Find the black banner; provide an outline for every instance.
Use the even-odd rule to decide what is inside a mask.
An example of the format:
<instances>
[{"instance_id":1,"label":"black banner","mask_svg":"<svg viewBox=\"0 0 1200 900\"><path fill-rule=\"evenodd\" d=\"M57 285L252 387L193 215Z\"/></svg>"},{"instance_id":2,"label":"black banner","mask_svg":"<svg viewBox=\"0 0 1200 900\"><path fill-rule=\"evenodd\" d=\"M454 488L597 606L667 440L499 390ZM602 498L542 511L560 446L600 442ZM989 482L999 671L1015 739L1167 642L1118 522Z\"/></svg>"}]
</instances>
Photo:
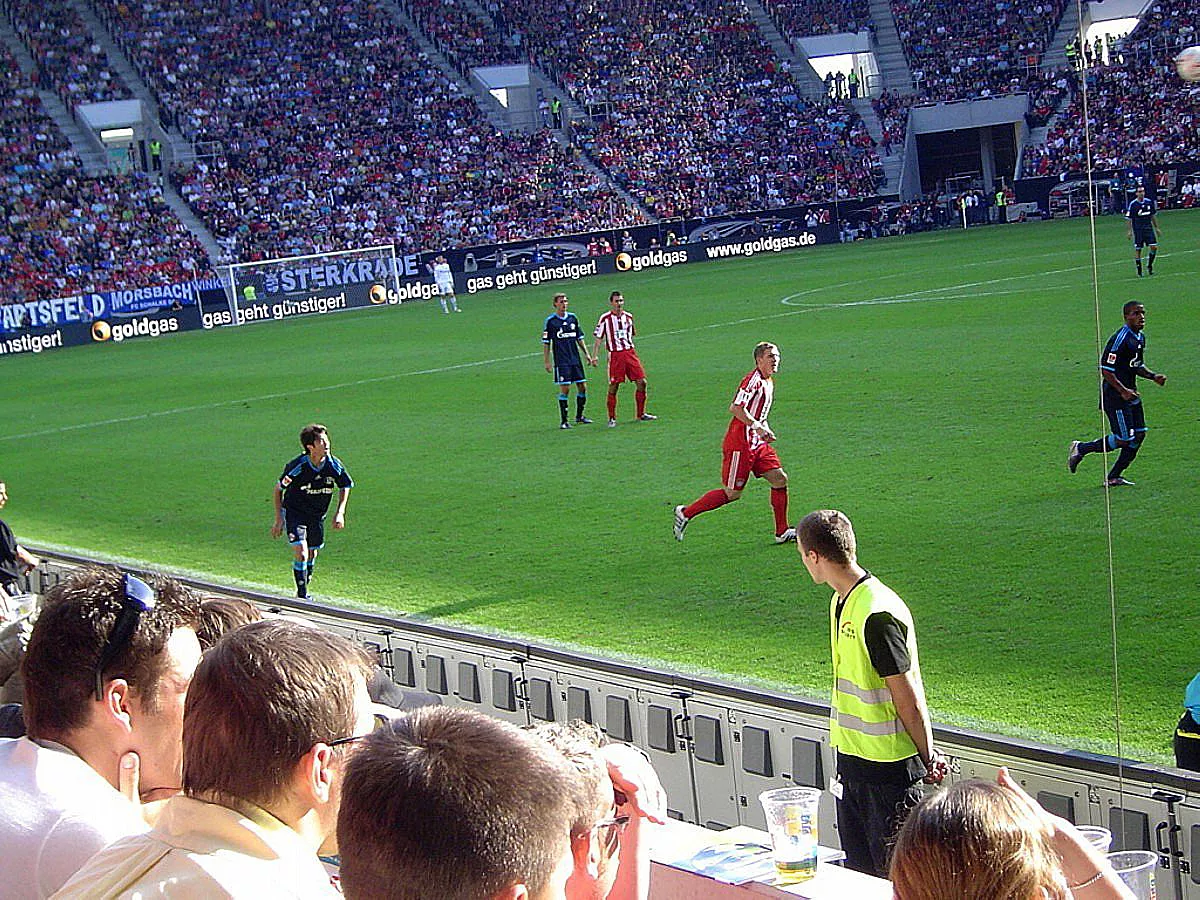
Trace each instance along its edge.
<instances>
[{"instance_id":1,"label":"black banner","mask_svg":"<svg viewBox=\"0 0 1200 900\"><path fill-rule=\"evenodd\" d=\"M90 323L68 323L57 326L28 330L18 334L0 336L0 356L36 354L65 347L95 344L106 346L119 346L128 341L161 336L201 328L200 311L193 305L174 311L157 311L143 315L110 320L100 319Z\"/></svg>"}]
</instances>

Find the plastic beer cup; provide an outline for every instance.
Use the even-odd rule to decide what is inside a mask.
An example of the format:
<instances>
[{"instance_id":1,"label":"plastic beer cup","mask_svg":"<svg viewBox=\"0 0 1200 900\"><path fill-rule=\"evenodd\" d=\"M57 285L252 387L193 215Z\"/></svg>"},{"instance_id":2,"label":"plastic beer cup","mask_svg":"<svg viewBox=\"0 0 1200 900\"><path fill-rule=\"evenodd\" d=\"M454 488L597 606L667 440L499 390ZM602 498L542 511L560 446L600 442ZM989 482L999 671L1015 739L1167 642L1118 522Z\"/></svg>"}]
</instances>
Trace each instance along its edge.
<instances>
[{"instance_id":1,"label":"plastic beer cup","mask_svg":"<svg viewBox=\"0 0 1200 900\"><path fill-rule=\"evenodd\" d=\"M772 843L773 854L779 883L790 884L808 880L816 874L818 847L817 827L818 805L821 792L815 789L797 787L769 790L760 794L759 799L763 806Z\"/></svg>"}]
</instances>

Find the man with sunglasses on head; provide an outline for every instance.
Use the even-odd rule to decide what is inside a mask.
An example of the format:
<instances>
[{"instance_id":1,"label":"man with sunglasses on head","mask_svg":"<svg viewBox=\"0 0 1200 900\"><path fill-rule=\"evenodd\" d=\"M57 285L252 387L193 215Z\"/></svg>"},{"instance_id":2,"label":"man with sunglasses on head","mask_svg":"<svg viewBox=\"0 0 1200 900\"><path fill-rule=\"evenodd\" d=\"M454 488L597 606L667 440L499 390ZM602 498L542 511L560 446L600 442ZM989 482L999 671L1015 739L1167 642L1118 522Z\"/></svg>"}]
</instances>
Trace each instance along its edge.
<instances>
[{"instance_id":1,"label":"man with sunglasses on head","mask_svg":"<svg viewBox=\"0 0 1200 900\"><path fill-rule=\"evenodd\" d=\"M165 803L152 832L120 840L98 853L55 898L134 896L318 898L339 897L317 853L336 854L335 832L346 761L374 727L373 708L366 688L372 665L365 651L345 638L294 620L274 619L246 624L227 633L208 650L196 671L184 713L184 792Z\"/></svg>"},{"instance_id":2,"label":"man with sunglasses on head","mask_svg":"<svg viewBox=\"0 0 1200 900\"><path fill-rule=\"evenodd\" d=\"M167 577L143 580L112 567L93 567L76 572L47 593L22 663L25 686L27 737L0 741L0 891L7 898L48 898L96 852L115 839L147 830L138 802L176 793L181 785L181 739L184 701L201 651L194 630L199 614L199 597Z\"/></svg>"}]
</instances>

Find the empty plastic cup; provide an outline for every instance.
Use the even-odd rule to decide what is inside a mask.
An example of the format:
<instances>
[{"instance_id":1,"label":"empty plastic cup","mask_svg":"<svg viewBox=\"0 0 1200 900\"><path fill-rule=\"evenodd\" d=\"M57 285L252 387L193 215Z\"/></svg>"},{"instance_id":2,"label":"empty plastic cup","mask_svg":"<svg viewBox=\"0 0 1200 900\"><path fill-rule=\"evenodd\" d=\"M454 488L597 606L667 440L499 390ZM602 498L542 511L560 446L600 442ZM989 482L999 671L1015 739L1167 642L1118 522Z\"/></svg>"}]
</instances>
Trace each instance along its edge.
<instances>
[{"instance_id":1,"label":"empty plastic cup","mask_svg":"<svg viewBox=\"0 0 1200 900\"><path fill-rule=\"evenodd\" d=\"M1083 835L1088 842L1102 854L1107 854L1111 846L1112 838L1112 834L1108 829L1098 826L1085 826L1077 826L1077 830Z\"/></svg>"},{"instance_id":2,"label":"empty plastic cup","mask_svg":"<svg viewBox=\"0 0 1200 900\"><path fill-rule=\"evenodd\" d=\"M759 797L765 812L772 843L773 855L779 883L790 884L810 879L816 874L818 846L817 829L818 804L822 792L815 789L796 787L775 789L761 793Z\"/></svg>"},{"instance_id":3,"label":"empty plastic cup","mask_svg":"<svg viewBox=\"0 0 1200 900\"><path fill-rule=\"evenodd\" d=\"M1122 880L1139 900L1156 900L1155 871L1158 864L1158 855L1148 851L1125 851L1107 854L1107 859Z\"/></svg>"}]
</instances>

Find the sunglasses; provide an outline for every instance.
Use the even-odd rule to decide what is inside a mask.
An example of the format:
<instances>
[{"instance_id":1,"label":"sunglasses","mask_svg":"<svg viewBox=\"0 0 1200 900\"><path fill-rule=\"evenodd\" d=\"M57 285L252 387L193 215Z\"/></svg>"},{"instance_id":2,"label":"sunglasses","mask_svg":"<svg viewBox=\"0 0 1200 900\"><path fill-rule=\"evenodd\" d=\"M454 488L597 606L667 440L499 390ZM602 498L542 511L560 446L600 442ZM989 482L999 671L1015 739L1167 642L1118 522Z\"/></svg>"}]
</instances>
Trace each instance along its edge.
<instances>
[{"instance_id":1,"label":"sunglasses","mask_svg":"<svg viewBox=\"0 0 1200 900\"><path fill-rule=\"evenodd\" d=\"M138 625L142 614L153 609L156 601L156 595L152 588L142 580L126 572L123 576L123 594L121 610L108 635L106 643L101 653L95 669L95 698L99 701L103 700L104 692L104 672L126 649Z\"/></svg>"},{"instance_id":2,"label":"sunglasses","mask_svg":"<svg viewBox=\"0 0 1200 900\"><path fill-rule=\"evenodd\" d=\"M340 738L325 742L324 743L331 748L345 745L365 739L371 734L392 730L392 721L388 716L377 712L373 717L374 721L373 727L371 733Z\"/></svg>"},{"instance_id":3,"label":"sunglasses","mask_svg":"<svg viewBox=\"0 0 1200 900\"><path fill-rule=\"evenodd\" d=\"M602 819L592 827L598 831L602 830L606 832L603 841L606 853L611 856L620 844L621 836L631 820L631 815L619 815L610 818Z\"/></svg>"}]
</instances>

